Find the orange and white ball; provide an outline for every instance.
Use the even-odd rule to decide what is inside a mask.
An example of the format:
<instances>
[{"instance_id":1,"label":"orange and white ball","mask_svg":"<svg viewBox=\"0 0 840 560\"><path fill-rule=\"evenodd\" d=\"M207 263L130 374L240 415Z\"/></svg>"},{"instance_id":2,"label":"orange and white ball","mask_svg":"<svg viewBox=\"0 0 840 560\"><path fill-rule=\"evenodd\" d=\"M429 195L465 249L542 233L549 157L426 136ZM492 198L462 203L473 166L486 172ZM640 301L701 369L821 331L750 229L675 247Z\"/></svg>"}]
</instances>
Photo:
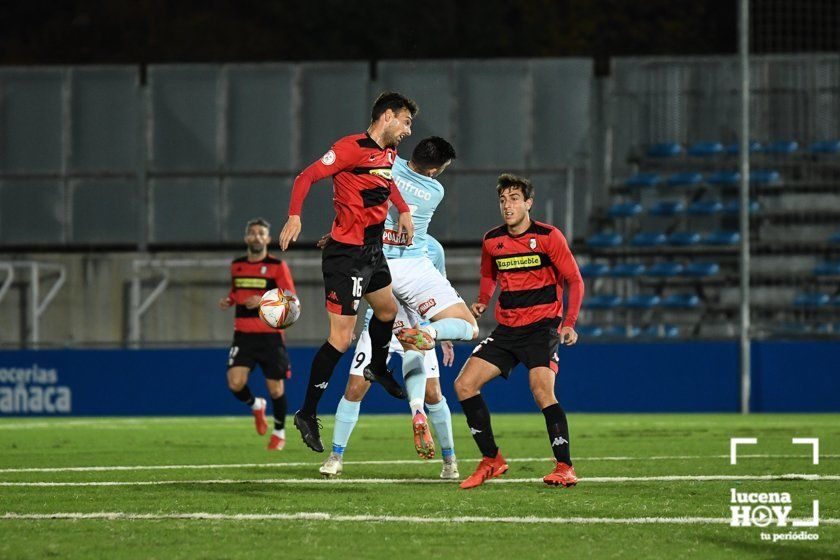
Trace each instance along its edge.
<instances>
[{"instance_id":1,"label":"orange and white ball","mask_svg":"<svg viewBox=\"0 0 840 560\"><path fill-rule=\"evenodd\" d=\"M259 306L259 315L264 322L273 328L284 329L291 327L297 320L300 316L300 301L296 295L288 291L280 293L279 289L272 289L263 294Z\"/></svg>"}]
</instances>

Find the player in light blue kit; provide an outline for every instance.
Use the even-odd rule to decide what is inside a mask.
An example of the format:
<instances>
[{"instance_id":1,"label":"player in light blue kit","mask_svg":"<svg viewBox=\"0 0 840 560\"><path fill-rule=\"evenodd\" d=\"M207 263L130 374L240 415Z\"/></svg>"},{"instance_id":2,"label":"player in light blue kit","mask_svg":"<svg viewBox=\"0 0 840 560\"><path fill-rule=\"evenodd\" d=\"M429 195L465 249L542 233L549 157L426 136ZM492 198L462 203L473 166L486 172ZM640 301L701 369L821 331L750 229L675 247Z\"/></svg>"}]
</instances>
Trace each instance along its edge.
<instances>
[{"instance_id":1,"label":"player in light blue kit","mask_svg":"<svg viewBox=\"0 0 840 560\"><path fill-rule=\"evenodd\" d=\"M478 326L468 308L441 271L437 269L429 256L428 225L444 194L443 186L434 178L441 174L455 157L455 151L447 141L438 137L430 137L421 141L414 150L410 162L397 157L392 170L393 178L410 209L415 226L414 243L408 246L404 235L398 235L394 214L389 211L383 235L383 248L391 273L393 290L398 302L398 316L393 328L403 346L403 373L411 410L415 445L418 455L427 459L434 455L434 448L423 407L426 383L426 375L424 351L433 348L436 340L474 340L478 334ZM347 389L337 411L337 417L351 418L353 426L358 415L359 404L368 387L351 375ZM338 473L325 472L333 457L330 456L320 471L326 475ZM334 440L335 448L343 448L343 444ZM337 423L337 438L342 439L339 427ZM361 356L357 345L356 359ZM363 373L363 366L356 369ZM424 320L427 324L419 327Z\"/></svg>"},{"instance_id":2,"label":"player in light blue kit","mask_svg":"<svg viewBox=\"0 0 840 560\"><path fill-rule=\"evenodd\" d=\"M372 312L369 308L365 318L365 326L359 337L351 365L349 381L344 395L337 408L331 453L320 469L323 476L336 476L343 471L343 454L359 416L361 402L371 385L364 380L363 372L370 360L371 341L366 326ZM443 464L440 477L444 479L458 479L459 475L452 432L451 413L441 389L438 360L435 350L423 353L423 372L411 371L405 385L415 385L414 380L420 382L425 381L425 391L424 400L429 412L428 421L434 428L443 459ZM428 236L429 256L438 271L445 275L445 263L443 249L435 239ZM455 359L451 341L442 341L440 345L443 351L443 365L450 367ZM421 457L428 459L434 457L434 442L428 438L417 451ZM405 350L395 336L391 339L388 362L397 352L405 362ZM403 307L398 305L398 313L395 323L405 324L409 319Z\"/></svg>"}]
</instances>

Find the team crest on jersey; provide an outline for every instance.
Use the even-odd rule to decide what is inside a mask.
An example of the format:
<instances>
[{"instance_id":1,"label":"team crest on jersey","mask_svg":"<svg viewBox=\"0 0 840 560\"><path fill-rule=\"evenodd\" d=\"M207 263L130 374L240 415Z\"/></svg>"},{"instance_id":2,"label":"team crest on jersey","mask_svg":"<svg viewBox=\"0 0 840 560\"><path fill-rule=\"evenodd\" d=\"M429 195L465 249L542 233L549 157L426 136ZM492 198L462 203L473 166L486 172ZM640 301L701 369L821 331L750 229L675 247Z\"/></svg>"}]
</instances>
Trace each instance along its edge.
<instances>
[{"instance_id":1,"label":"team crest on jersey","mask_svg":"<svg viewBox=\"0 0 840 560\"><path fill-rule=\"evenodd\" d=\"M325 165L332 165L336 160L336 155L333 150L329 150L329 151L325 153L321 159L321 162Z\"/></svg>"},{"instance_id":2,"label":"team crest on jersey","mask_svg":"<svg viewBox=\"0 0 840 560\"><path fill-rule=\"evenodd\" d=\"M383 169L377 168L370 170L370 174L381 177L387 180L392 180L392 169Z\"/></svg>"},{"instance_id":3,"label":"team crest on jersey","mask_svg":"<svg viewBox=\"0 0 840 560\"><path fill-rule=\"evenodd\" d=\"M393 164L393 153L389 152L388 151L387 158L389 163Z\"/></svg>"},{"instance_id":4,"label":"team crest on jersey","mask_svg":"<svg viewBox=\"0 0 840 560\"><path fill-rule=\"evenodd\" d=\"M267 270L267 268L266 266L262 266L260 270L260 274L266 274Z\"/></svg>"},{"instance_id":5,"label":"team crest on jersey","mask_svg":"<svg viewBox=\"0 0 840 560\"><path fill-rule=\"evenodd\" d=\"M529 246L532 250L535 249L536 249L537 243L537 242L536 238L531 238L529 241Z\"/></svg>"}]
</instances>

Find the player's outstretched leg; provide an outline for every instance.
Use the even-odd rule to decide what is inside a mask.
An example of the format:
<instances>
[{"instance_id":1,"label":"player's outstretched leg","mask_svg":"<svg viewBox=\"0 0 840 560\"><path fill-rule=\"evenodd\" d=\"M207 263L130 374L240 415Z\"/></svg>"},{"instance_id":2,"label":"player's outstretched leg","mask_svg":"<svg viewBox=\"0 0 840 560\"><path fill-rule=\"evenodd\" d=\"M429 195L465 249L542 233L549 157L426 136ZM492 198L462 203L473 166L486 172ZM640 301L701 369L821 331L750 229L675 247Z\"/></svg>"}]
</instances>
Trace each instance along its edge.
<instances>
[{"instance_id":1,"label":"player's outstretched leg","mask_svg":"<svg viewBox=\"0 0 840 560\"><path fill-rule=\"evenodd\" d=\"M414 345L421 350L427 350L433 348L438 340L458 340L469 341L475 339L478 335L479 329L476 321L464 303L459 303L444 309L432 317L430 324L422 327L404 328L396 335L401 342Z\"/></svg>"},{"instance_id":2,"label":"player's outstretched leg","mask_svg":"<svg viewBox=\"0 0 840 560\"><path fill-rule=\"evenodd\" d=\"M432 459L435 455L435 449L428 420L424 412L424 403L426 380L426 371L424 366L425 358L421 352L411 349L406 349L403 356L403 374L411 411L413 436L415 449L419 457L425 459Z\"/></svg>"}]
</instances>

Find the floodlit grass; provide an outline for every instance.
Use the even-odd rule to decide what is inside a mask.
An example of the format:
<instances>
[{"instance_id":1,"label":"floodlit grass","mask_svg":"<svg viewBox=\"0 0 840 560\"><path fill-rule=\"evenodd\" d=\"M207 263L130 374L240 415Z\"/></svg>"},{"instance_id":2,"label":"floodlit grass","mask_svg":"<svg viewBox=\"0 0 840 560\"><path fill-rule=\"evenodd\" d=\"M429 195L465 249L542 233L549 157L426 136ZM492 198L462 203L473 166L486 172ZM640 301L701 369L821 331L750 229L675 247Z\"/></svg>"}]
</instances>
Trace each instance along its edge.
<instances>
[{"instance_id":1,"label":"floodlit grass","mask_svg":"<svg viewBox=\"0 0 840 560\"><path fill-rule=\"evenodd\" d=\"M771 557L838 558L840 503L840 415L570 415L572 453L581 483L573 489L549 488L538 480L552 469L543 418L538 414L494 416L494 431L511 470L502 478L520 482L492 483L467 492L439 480L440 462L423 462L414 457L409 416L362 416L345 456L345 472L336 483L323 480L316 470L325 457L307 450L292 427L284 452L267 452L267 437L256 436L249 416L220 418L0 419L0 517L0 558L252 558L258 556L293 558L384 558L397 554L433 558L562 558L643 557L762 558ZM795 518L810 518L812 500L819 500L822 523L818 528L729 527L730 488L743 492L790 492ZM462 479L476 466L478 453L460 415L453 418ZM817 541L765 542L760 536L804 531L820 535ZM758 444L739 448L742 458L734 466L729 463L729 437L757 437ZM810 447L791 445L792 437L820 437L820 465L811 465ZM82 513L78 519L12 519L11 515ZM748 477L787 474L820 475L812 480L752 480ZM126 485L13 486L13 483L47 483L122 482ZM72 467L181 467L164 469L63 470ZM736 480L699 480L699 476L736 476ZM329 442L333 422L327 416L323 436ZM114 519L84 517L105 512L120 514ZM293 518L298 514L330 514L330 518ZM214 519L172 517L214 513ZM641 480L666 476L688 477L680 480ZM676 523L677 518L699 518L690 523ZM241 514L264 517L242 520ZM535 516L541 523L524 523Z\"/></svg>"}]
</instances>

